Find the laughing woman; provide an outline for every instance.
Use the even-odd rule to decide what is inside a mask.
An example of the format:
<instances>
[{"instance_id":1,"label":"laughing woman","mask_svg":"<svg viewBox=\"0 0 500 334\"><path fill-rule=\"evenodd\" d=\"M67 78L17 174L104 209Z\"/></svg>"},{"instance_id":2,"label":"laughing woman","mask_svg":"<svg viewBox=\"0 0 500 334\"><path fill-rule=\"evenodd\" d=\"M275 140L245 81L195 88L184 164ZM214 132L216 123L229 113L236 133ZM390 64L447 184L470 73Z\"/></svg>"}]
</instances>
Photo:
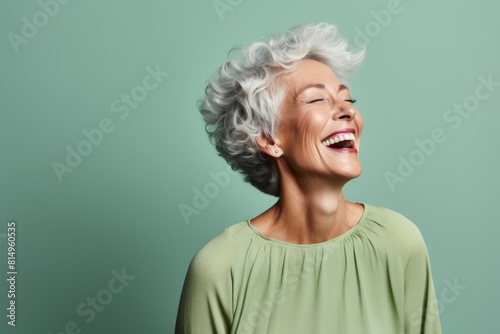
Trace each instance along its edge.
<instances>
[{"instance_id":1,"label":"laughing woman","mask_svg":"<svg viewBox=\"0 0 500 334\"><path fill-rule=\"evenodd\" d=\"M347 85L349 74L364 58L364 50L354 53L347 51L347 45L334 26L324 23L313 26L304 25L254 44L242 50L241 54L228 60L209 83L199 108L207 125L206 129L218 152L234 170L240 171L248 182L263 192L278 197L276 203L264 212L248 220L229 226L198 251L188 269L180 301L176 326L176 334L273 333L306 334L440 334L441 329L428 251L419 229L411 221L394 211L366 203L350 202L344 198L343 187L349 181L359 176L362 170L358 156L363 120Z\"/></svg>"}]
</instances>

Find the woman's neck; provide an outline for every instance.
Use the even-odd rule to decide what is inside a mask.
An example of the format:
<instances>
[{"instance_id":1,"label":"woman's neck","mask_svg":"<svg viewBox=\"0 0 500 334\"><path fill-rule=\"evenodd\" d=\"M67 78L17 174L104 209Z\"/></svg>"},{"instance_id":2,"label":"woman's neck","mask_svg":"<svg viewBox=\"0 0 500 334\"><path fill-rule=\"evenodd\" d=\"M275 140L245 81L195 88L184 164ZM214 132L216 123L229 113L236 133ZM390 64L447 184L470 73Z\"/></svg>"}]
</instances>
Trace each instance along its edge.
<instances>
[{"instance_id":1,"label":"woman's neck","mask_svg":"<svg viewBox=\"0 0 500 334\"><path fill-rule=\"evenodd\" d=\"M342 188L343 184L334 184L319 180L315 182L309 180L301 186L293 182L286 182L287 187L282 187L279 200L269 209L259 216L251 220L253 225L265 236L291 243L300 244L311 244L327 241L341 235L357 224L363 211L362 206L347 202L344 198Z\"/></svg>"}]
</instances>

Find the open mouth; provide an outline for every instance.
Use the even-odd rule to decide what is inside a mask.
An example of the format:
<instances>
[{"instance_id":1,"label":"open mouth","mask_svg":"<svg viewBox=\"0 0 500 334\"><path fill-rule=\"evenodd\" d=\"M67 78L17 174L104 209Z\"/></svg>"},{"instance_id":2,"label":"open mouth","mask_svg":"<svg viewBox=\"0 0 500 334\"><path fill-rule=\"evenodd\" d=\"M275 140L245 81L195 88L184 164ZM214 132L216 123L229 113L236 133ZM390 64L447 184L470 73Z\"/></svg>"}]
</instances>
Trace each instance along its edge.
<instances>
[{"instance_id":1,"label":"open mouth","mask_svg":"<svg viewBox=\"0 0 500 334\"><path fill-rule=\"evenodd\" d=\"M342 134L337 134L327 139L322 141L321 143L326 146L333 149L355 149L355 135L352 133L340 133Z\"/></svg>"}]
</instances>

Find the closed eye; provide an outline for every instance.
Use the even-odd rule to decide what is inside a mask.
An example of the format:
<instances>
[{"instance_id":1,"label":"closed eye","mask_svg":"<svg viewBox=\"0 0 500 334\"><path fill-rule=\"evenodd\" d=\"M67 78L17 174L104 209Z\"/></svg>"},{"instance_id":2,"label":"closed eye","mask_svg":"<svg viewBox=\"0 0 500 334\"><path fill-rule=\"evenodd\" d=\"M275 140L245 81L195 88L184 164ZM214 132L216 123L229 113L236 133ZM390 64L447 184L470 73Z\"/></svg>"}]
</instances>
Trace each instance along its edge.
<instances>
[{"instance_id":1,"label":"closed eye","mask_svg":"<svg viewBox=\"0 0 500 334\"><path fill-rule=\"evenodd\" d=\"M318 98L320 99L315 99L308 102L307 103L312 103L324 101L326 100L323 98ZM343 101L349 102L353 104L358 100L355 99L348 99Z\"/></svg>"},{"instance_id":2,"label":"closed eye","mask_svg":"<svg viewBox=\"0 0 500 334\"><path fill-rule=\"evenodd\" d=\"M326 100L323 98L319 98L321 99L315 99L308 102L309 103L313 103L322 101Z\"/></svg>"}]
</instances>

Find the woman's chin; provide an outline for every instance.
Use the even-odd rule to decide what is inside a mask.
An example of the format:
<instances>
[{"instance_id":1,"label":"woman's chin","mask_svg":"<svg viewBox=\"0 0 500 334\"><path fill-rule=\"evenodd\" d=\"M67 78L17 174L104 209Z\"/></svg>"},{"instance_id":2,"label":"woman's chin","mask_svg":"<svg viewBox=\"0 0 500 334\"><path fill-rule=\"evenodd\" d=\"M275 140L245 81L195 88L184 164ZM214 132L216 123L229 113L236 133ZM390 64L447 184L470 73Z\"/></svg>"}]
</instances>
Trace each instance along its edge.
<instances>
[{"instance_id":1,"label":"woman's chin","mask_svg":"<svg viewBox=\"0 0 500 334\"><path fill-rule=\"evenodd\" d=\"M354 179L358 177L362 174L362 168L361 166L357 166L348 169L339 174L340 177L348 181Z\"/></svg>"}]
</instances>

